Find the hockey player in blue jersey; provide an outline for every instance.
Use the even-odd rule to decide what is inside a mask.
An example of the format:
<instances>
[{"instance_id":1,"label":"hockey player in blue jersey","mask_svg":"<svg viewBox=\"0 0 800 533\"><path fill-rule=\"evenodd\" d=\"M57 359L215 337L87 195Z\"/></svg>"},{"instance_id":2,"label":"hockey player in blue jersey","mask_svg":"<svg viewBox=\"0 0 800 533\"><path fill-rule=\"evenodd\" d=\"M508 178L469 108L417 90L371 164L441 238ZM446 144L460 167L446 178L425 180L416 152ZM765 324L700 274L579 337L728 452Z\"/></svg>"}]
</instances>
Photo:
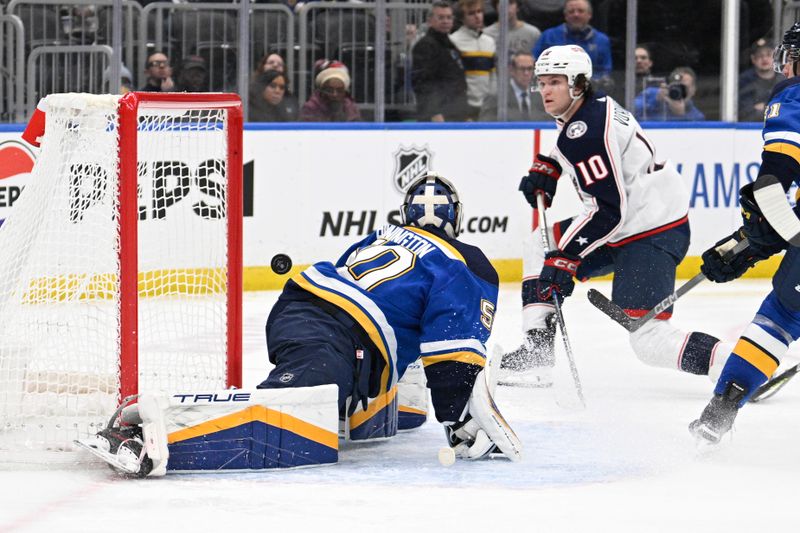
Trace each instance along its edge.
<instances>
[{"instance_id":1,"label":"hockey player in blue jersey","mask_svg":"<svg viewBox=\"0 0 800 533\"><path fill-rule=\"evenodd\" d=\"M776 370L790 343L800 338L800 293L796 290L800 283L800 249L791 246L777 234L763 215L754 195L752 182L740 190L743 224L733 235L726 237L704 253L701 269L710 280L721 283L738 278L755 263L788 248L772 281L772 290L763 301L753 320L741 335L725 365L715 387L713 397L698 419L690 423L690 431L703 443L717 443L731 428L738 411ZM763 176L775 176L786 191L794 183L800 182L800 75L800 23L795 23L785 34L774 54L774 68L788 78L775 87L765 110L762 159L757 182ZM731 241L737 242L748 238L749 248L729 263L722 261L718 248L728 248Z\"/></svg>"},{"instance_id":2,"label":"hockey player in blue jersey","mask_svg":"<svg viewBox=\"0 0 800 533\"><path fill-rule=\"evenodd\" d=\"M657 160L654 146L631 114L606 95L595 94L591 85L592 65L589 56L578 46L556 46L544 50L535 63L536 83L546 111L555 118L559 131L555 149L549 156L539 154L519 187L530 204L537 208L537 194L543 194L545 208L550 206L561 173L569 175L584 207L577 217L557 222L549 229L555 248L545 254L537 228L525 242L522 285L524 345L503 357L501 384L544 387L550 384L555 330L553 298L566 299L573 291L575 277L583 281L614 272L612 300L634 318L643 315L673 291L676 268L687 252L690 235L688 219L689 195L680 175L671 164ZM700 332L682 332L670 324L671 309L631 334L630 343L638 358L649 365L680 370L696 374L709 374L720 340Z\"/></svg>"},{"instance_id":3,"label":"hockey player in blue jersey","mask_svg":"<svg viewBox=\"0 0 800 533\"><path fill-rule=\"evenodd\" d=\"M336 263L318 262L287 282L265 325L270 359L276 366L259 388L305 387L332 383L338 385L340 416L352 416L359 409L370 414L374 422L361 424L372 436L391 436L394 432L391 412L385 417L380 408L368 409L368 399L390 395L410 364L421 358L436 417L445 426L449 441L461 458L480 459L496 448L514 461L521 457L521 445L494 405L484 371L486 361L485 344L491 331L497 300L499 277L481 250L456 240L461 226L461 203L453 185L441 176L431 173L411 184L401 210L403 226L386 225L350 247ZM380 405L386 410L396 408L391 397Z\"/></svg>"}]
</instances>

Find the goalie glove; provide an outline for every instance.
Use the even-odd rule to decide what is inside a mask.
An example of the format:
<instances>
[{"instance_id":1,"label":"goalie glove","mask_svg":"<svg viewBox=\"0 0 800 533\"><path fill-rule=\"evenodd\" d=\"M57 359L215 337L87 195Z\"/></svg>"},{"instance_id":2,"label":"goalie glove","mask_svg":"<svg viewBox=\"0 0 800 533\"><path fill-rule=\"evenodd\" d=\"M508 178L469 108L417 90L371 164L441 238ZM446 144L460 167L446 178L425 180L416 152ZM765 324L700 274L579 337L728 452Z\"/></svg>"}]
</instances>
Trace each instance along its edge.
<instances>
[{"instance_id":1,"label":"goalie glove","mask_svg":"<svg viewBox=\"0 0 800 533\"><path fill-rule=\"evenodd\" d=\"M485 371L483 369L477 376L468 402L466 411L459 422L445 424L445 429L449 444L454 450L457 457L469 460L477 460L488 456L493 453L498 451L513 461L520 461L522 457L522 445L519 439L500 413L495 404L491 394Z\"/></svg>"}]
</instances>

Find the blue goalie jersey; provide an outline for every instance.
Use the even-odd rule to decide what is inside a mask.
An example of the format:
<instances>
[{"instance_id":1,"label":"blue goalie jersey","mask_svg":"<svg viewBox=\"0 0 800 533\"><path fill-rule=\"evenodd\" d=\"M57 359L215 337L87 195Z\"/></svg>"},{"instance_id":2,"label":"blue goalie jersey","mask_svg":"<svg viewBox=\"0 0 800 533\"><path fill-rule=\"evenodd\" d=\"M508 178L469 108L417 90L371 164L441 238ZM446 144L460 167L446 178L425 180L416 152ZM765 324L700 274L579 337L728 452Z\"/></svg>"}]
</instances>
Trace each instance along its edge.
<instances>
[{"instance_id":1,"label":"blue goalie jersey","mask_svg":"<svg viewBox=\"0 0 800 533\"><path fill-rule=\"evenodd\" d=\"M443 403L465 404L476 375L485 364L485 344L490 334L497 302L498 280L496 271L478 248L460 242L435 229L386 225L350 247L336 263L318 262L291 279L281 298L291 297L292 291L309 293L349 315L363 330L383 360L379 366L381 391L389 391L398 381L409 364L421 357L437 414L448 409Z\"/></svg>"}]
</instances>

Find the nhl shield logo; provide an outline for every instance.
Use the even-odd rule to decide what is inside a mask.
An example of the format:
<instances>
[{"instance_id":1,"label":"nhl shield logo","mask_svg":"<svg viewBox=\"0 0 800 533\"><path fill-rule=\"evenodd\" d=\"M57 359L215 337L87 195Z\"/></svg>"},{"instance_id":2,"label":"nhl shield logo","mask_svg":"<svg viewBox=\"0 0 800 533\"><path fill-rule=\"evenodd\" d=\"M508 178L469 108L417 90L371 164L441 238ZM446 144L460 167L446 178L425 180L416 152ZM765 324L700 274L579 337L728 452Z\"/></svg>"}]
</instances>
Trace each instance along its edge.
<instances>
[{"instance_id":1,"label":"nhl shield logo","mask_svg":"<svg viewBox=\"0 0 800 533\"><path fill-rule=\"evenodd\" d=\"M414 146L407 148L401 146L398 151L394 153L395 167L393 178L395 185L400 192L405 193L409 184L417 178L422 176L430 170L433 155L427 146L421 148Z\"/></svg>"}]
</instances>

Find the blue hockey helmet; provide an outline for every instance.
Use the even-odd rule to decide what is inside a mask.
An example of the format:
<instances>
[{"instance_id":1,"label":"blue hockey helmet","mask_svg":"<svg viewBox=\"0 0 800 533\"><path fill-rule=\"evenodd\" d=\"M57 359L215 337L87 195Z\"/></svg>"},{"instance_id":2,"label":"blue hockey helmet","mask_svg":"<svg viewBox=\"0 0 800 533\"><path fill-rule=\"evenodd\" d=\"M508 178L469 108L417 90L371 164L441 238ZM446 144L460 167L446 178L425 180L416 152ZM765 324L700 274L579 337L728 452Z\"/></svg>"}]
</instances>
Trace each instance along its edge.
<instances>
[{"instance_id":1,"label":"blue hockey helmet","mask_svg":"<svg viewBox=\"0 0 800 533\"><path fill-rule=\"evenodd\" d=\"M781 73L784 65L788 63L792 63L800 61L800 22L795 22L791 28L784 33L783 40L775 50L773 54L773 66L775 71ZM793 74L795 74L793 67Z\"/></svg>"},{"instance_id":2,"label":"blue hockey helmet","mask_svg":"<svg viewBox=\"0 0 800 533\"><path fill-rule=\"evenodd\" d=\"M408 188L401 210L402 224L420 227L433 226L442 230L452 238L458 237L461 229L462 206L457 192L452 183L439 174L429 172L424 176L417 179Z\"/></svg>"}]
</instances>

